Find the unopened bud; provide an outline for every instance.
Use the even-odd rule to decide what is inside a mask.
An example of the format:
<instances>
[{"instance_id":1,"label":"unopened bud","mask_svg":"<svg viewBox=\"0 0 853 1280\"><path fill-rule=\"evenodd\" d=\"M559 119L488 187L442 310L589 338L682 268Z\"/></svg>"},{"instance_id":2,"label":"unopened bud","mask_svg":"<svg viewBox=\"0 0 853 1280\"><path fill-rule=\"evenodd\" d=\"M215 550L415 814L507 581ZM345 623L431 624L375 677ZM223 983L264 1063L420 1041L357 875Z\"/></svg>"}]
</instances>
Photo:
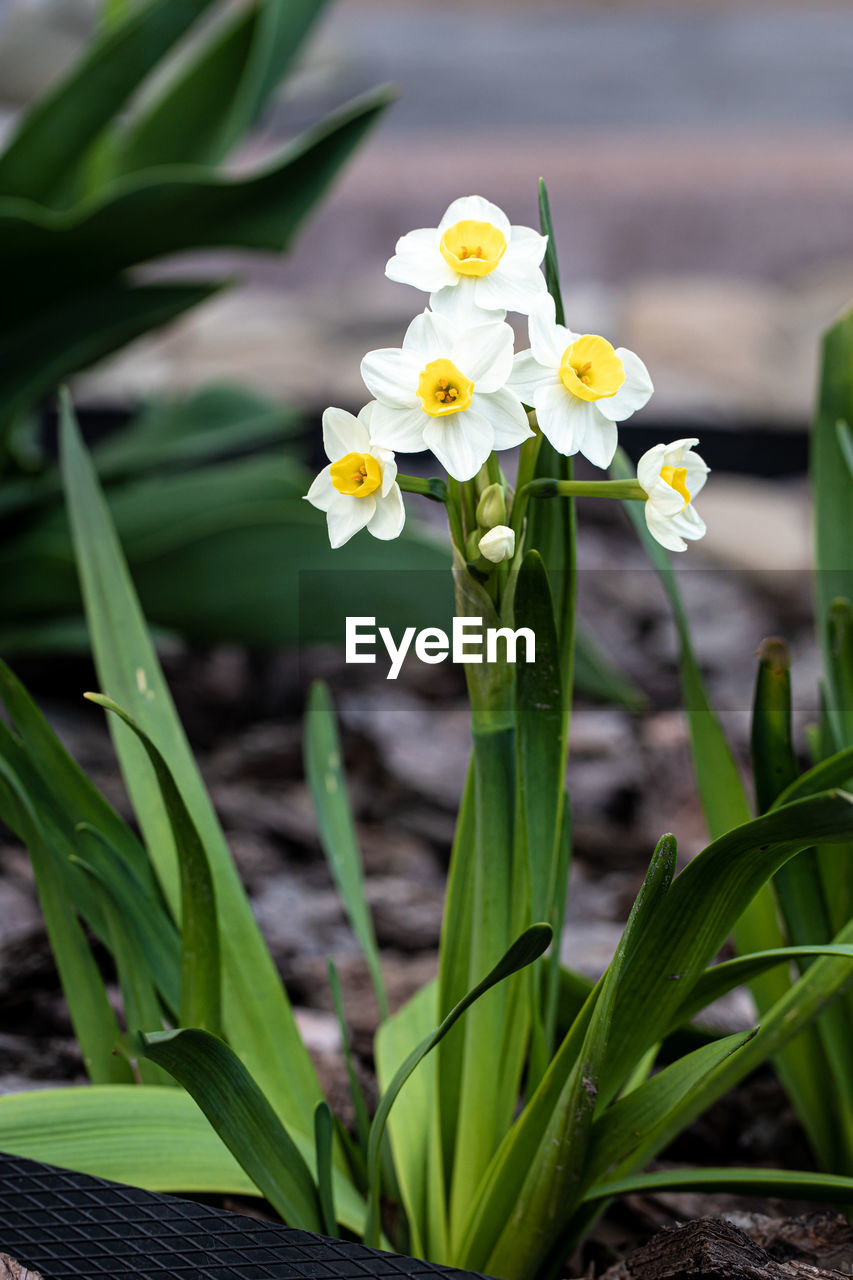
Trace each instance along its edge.
<instances>
[{"instance_id":1,"label":"unopened bud","mask_svg":"<svg viewBox=\"0 0 853 1280\"><path fill-rule=\"evenodd\" d=\"M504 525L498 525L487 532L479 541L479 551L481 555L491 562L496 563L511 559L515 550L515 534L512 529Z\"/></svg>"},{"instance_id":2,"label":"unopened bud","mask_svg":"<svg viewBox=\"0 0 853 1280\"><path fill-rule=\"evenodd\" d=\"M490 529L500 525L504 525L507 518L506 500L502 486L497 483L491 483L481 494L476 510L476 518L478 525L485 529Z\"/></svg>"}]
</instances>

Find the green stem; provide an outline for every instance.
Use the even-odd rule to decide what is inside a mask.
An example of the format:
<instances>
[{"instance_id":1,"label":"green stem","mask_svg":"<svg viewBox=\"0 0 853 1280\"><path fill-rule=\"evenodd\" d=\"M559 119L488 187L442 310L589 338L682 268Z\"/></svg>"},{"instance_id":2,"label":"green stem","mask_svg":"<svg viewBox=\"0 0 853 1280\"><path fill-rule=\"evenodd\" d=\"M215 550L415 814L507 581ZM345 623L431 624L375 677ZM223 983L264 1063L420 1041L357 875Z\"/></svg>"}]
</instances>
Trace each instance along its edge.
<instances>
[{"instance_id":1,"label":"green stem","mask_svg":"<svg viewBox=\"0 0 853 1280\"><path fill-rule=\"evenodd\" d=\"M465 535L462 520L462 492L460 484L455 478L448 476L447 487L448 494L446 503L446 507L452 540L463 560L465 559Z\"/></svg>"},{"instance_id":2,"label":"green stem","mask_svg":"<svg viewBox=\"0 0 853 1280\"><path fill-rule=\"evenodd\" d=\"M406 475L398 473L397 478L397 483L402 491L418 494L432 500L444 503L448 503L448 488L444 481L438 478L424 478Z\"/></svg>"},{"instance_id":3,"label":"green stem","mask_svg":"<svg viewBox=\"0 0 853 1280\"><path fill-rule=\"evenodd\" d=\"M543 478L530 481L525 488L528 497L548 498L561 497L582 497L586 496L645 501L648 496L637 480L583 481Z\"/></svg>"},{"instance_id":4,"label":"green stem","mask_svg":"<svg viewBox=\"0 0 853 1280\"><path fill-rule=\"evenodd\" d=\"M521 532L527 510L527 501L530 489L530 484L536 472L536 463L542 443L542 437L538 433L529 440L525 440L519 451L518 462L518 474L516 478L515 495L512 506L512 527L515 533L516 547L521 545ZM536 414L531 414L533 421L531 425L535 425Z\"/></svg>"}]
</instances>

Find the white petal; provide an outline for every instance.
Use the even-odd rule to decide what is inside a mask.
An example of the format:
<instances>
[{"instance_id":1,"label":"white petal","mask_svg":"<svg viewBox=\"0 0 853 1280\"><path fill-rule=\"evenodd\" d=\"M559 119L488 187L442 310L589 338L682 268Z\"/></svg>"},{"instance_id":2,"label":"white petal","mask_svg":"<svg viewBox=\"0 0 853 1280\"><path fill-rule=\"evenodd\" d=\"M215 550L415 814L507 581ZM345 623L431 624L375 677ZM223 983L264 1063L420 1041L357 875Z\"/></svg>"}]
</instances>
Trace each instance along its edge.
<instances>
[{"instance_id":1,"label":"white petal","mask_svg":"<svg viewBox=\"0 0 853 1280\"><path fill-rule=\"evenodd\" d=\"M615 354L622 361L625 372L625 382L613 396L604 398L597 402L599 410L605 416L615 422L623 421L645 405L653 392L653 385L645 365L634 353L624 348L617 348Z\"/></svg>"},{"instance_id":2,"label":"white petal","mask_svg":"<svg viewBox=\"0 0 853 1280\"><path fill-rule=\"evenodd\" d=\"M367 403L359 412L357 416L359 421L367 430L369 434L371 430L371 423L373 411L376 402L372 400Z\"/></svg>"},{"instance_id":3,"label":"white petal","mask_svg":"<svg viewBox=\"0 0 853 1280\"><path fill-rule=\"evenodd\" d=\"M587 410L592 406L573 396L557 381L539 388L534 397L534 404L540 429L557 451L568 456L576 453L582 448L589 417Z\"/></svg>"},{"instance_id":4,"label":"white petal","mask_svg":"<svg viewBox=\"0 0 853 1280\"><path fill-rule=\"evenodd\" d=\"M511 235L511 226L505 213L497 206L479 196L461 197L452 202L441 219L438 229L439 235L458 222L467 220L484 221L492 224L500 230L509 243Z\"/></svg>"},{"instance_id":5,"label":"white petal","mask_svg":"<svg viewBox=\"0 0 853 1280\"><path fill-rule=\"evenodd\" d=\"M323 442L326 455L332 463L351 452L366 452L369 447L369 433L365 424L348 412L338 408L330 407L325 410L322 419Z\"/></svg>"},{"instance_id":6,"label":"white petal","mask_svg":"<svg viewBox=\"0 0 853 1280\"><path fill-rule=\"evenodd\" d=\"M686 551L686 543L672 527L672 521L660 513L650 501L645 503L645 519L650 532L661 545L672 551Z\"/></svg>"},{"instance_id":7,"label":"white petal","mask_svg":"<svg viewBox=\"0 0 853 1280\"><path fill-rule=\"evenodd\" d=\"M687 539L694 540L701 538L706 532L705 522L691 504L683 511L674 517L671 522L675 532Z\"/></svg>"},{"instance_id":8,"label":"white petal","mask_svg":"<svg viewBox=\"0 0 853 1280\"><path fill-rule=\"evenodd\" d=\"M526 404L532 407L536 391L547 384L563 386L555 376L553 368L547 368L537 361L532 350L516 353L512 371L505 385Z\"/></svg>"},{"instance_id":9,"label":"white petal","mask_svg":"<svg viewBox=\"0 0 853 1280\"><path fill-rule=\"evenodd\" d=\"M389 492L380 498L376 504L376 509L367 526L370 533L375 537L382 540L390 540L398 537L402 531L405 520L405 509L400 488L394 483Z\"/></svg>"},{"instance_id":10,"label":"white petal","mask_svg":"<svg viewBox=\"0 0 853 1280\"><path fill-rule=\"evenodd\" d=\"M555 306L553 298L547 292L538 299L529 314L529 333L531 349L539 363L554 370L558 369L568 342L563 340L563 334L555 319Z\"/></svg>"},{"instance_id":11,"label":"white petal","mask_svg":"<svg viewBox=\"0 0 853 1280\"><path fill-rule=\"evenodd\" d=\"M434 312L446 318L458 328L505 320L506 309L492 310L485 310L476 303L476 280L470 277L456 276L456 287L447 287L430 294L429 305Z\"/></svg>"},{"instance_id":12,"label":"white petal","mask_svg":"<svg viewBox=\"0 0 853 1280\"><path fill-rule=\"evenodd\" d=\"M486 418L473 410L465 410L442 418L432 419L424 431L424 441L451 476L460 481L471 479L487 459L492 450L494 437L492 427Z\"/></svg>"},{"instance_id":13,"label":"white petal","mask_svg":"<svg viewBox=\"0 0 853 1280\"><path fill-rule=\"evenodd\" d=\"M428 447L424 442L424 428L431 419L423 412L419 402L417 408L399 409L378 402L374 411L372 421L372 434L374 446L407 453L424 451Z\"/></svg>"},{"instance_id":14,"label":"white petal","mask_svg":"<svg viewBox=\"0 0 853 1280\"><path fill-rule=\"evenodd\" d=\"M431 310L425 310L412 320L403 339L403 349L411 359L418 361L418 372L429 362L447 356L457 334L456 328L446 316L434 314Z\"/></svg>"},{"instance_id":15,"label":"white petal","mask_svg":"<svg viewBox=\"0 0 853 1280\"><path fill-rule=\"evenodd\" d=\"M524 262L507 262L506 254L495 269L487 275L476 279L476 296L478 305L485 308L503 308L527 315L546 292L545 280L538 267Z\"/></svg>"},{"instance_id":16,"label":"white petal","mask_svg":"<svg viewBox=\"0 0 853 1280\"><path fill-rule=\"evenodd\" d=\"M667 448L666 444L657 444L644 453L637 464L637 480L646 493L650 493L660 475L661 468L665 463L665 453Z\"/></svg>"},{"instance_id":17,"label":"white petal","mask_svg":"<svg viewBox=\"0 0 853 1280\"><path fill-rule=\"evenodd\" d=\"M356 533L365 527L374 514L376 507L376 502L372 495L362 498L345 495L337 495L341 500L330 507L327 513L327 524L332 548L336 549L343 545Z\"/></svg>"},{"instance_id":18,"label":"white petal","mask_svg":"<svg viewBox=\"0 0 853 1280\"><path fill-rule=\"evenodd\" d=\"M693 500L705 485L710 470L698 454L688 451L684 457L683 463L687 468L686 486Z\"/></svg>"},{"instance_id":19,"label":"white petal","mask_svg":"<svg viewBox=\"0 0 853 1280\"><path fill-rule=\"evenodd\" d=\"M390 348L374 350L366 354L361 363L361 375L369 390L379 402L398 408L411 408L419 404L417 397L418 378L422 364L412 353Z\"/></svg>"},{"instance_id":20,"label":"white petal","mask_svg":"<svg viewBox=\"0 0 853 1280\"><path fill-rule=\"evenodd\" d=\"M327 511L337 495L330 478L330 467L326 466L319 474L312 483L308 492L304 497L316 508L322 511Z\"/></svg>"},{"instance_id":21,"label":"white petal","mask_svg":"<svg viewBox=\"0 0 853 1280\"><path fill-rule=\"evenodd\" d=\"M379 461L382 468L382 476L381 497L386 497L396 483L398 468L392 451L374 445L369 452Z\"/></svg>"},{"instance_id":22,"label":"white petal","mask_svg":"<svg viewBox=\"0 0 853 1280\"><path fill-rule=\"evenodd\" d=\"M536 266L540 265L544 258L547 247L548 237L540 234L531 228L514 224L511 228L511 235L505 258L510 256L530 262Z\"/></svg>"},{"instance_id":23,"label":"white petal","mask_svg":"<svg viewBox=\"0 0 853 1280\"><path fill-rule=\"evenodd\" d=\"M650 488L646 490L649 500L655 509L668 518L672 517L680 513L684 508L684 497L659 475Z\"/></svg>"},{"instance_id":24,"label":"white petal","mask_svg":"<svg viewBox=\"0 0 853 1280\"><path fill-rule=\"evenodd\" d=\"M514 334L510 326L503 322L478 325L456 335L451 349L450 358L465 375L473 380L478 391L487 392L495 391L504 385L512 370Z\"/></svg>"},{"instance_id":25,"label":"white petal","mask_svg":"<svg viewBox=\"0 0 853 1280\"><path fill-rule=\"evenodd\" d=\"M510 391L504 388L492 393L474 396L473 408L487 418L492 428L494 437L493 448L497 450L510 448L533 436L527 415L519 399Z\"/></svg>"},{"instance_id":26,"label":"white petal","mask_svg":"<svg viewBox=\"0 0 853 1280\"><path fill-rule=\"evenodd\" d=\"M423 228L409 233L398 240L394 256L386 264L385 274L389 279L431 292L456 281L457 274L440 253L436 229Z\"/></svg>"},{"instance_id":27,"label":"white petal","mask_svg":"<svg viewBox=\"0 0 853 1280\"><path fill-rule=\"evenodd\" d=\"M674 465L678 466L683 464L685 453L700 442L697 438L682 438L664 446L664 461L662 465Z\"/></svg>"},{"instance_id":28,"label":"white petal","mask_svg":"<svg viewBox=\"0 0 853 1280\"><path fill-rule=\"evenodd\" d=\"M589 406L592 411L588 416L587 426L580 449L583 455L594 465L606 470L612 461L618 444L618 430L617 425L598 412L598 402L592 402Z\"/></svg>"}]
</instances>

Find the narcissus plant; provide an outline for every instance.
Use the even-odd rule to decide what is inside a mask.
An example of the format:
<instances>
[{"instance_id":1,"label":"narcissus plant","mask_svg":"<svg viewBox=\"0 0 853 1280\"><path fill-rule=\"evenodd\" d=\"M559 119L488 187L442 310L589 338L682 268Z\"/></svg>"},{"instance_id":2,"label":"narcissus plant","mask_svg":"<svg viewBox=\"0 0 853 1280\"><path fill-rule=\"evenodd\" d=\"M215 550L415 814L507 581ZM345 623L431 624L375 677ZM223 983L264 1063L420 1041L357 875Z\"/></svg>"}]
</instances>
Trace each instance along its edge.
<instances>
[{"instance_id":1,"label":"narcissus plant","mask_svg":"<svg viewBox=\"0 0 853 1280\"><path fill-rule=\"evenodd\" d=\"M473 478L494 451L512 447L533 436L526 414L518 397L505 387L513 362L513 333L507 324L500 320L464 328L425 310L408 328L401 348L376 350L367 354L361 364L362 378L377 401L370 429L376 442L384 447L409 452L431 450L454 480L467 481Z\"/></svg>"},{"instance_id":2,"label":"narcissus plant","mask_svg":"<svg viewBox=\"0 0 853 1280\"><path fill-rule=\"evenodd\" d=\"M624 347L614 349L609 341L597 335L576 333L556 322L554 301L548 294L539 299L529 315L530 350L517 354L509 385L525 403L534 406L541 431L559 453L570 456L579 452L596 466L608 468L616 451L618 435L617 425L646 404L654 388L643 360Z\"/></svg>"},{"instance_id":3,"label":"narcissus plant","mask_svg":"<svg viewBox=\"0 0 853 1280\"><path fill-rule=\"evenodd\" d=\"M693 452L693 447L699 443L698 438L686 438L667 444L657 444L646 452L638 462L637 473L638 482L647 495L644 511L647 526L657 541L670 551L685 551L686 540L697 540L706 533L706 525L693 506L693 500L703 487L710 469L699 455Z\"/></svg>"},{"instance_id":4,"label":"narcissus plant","mask_svg":"<svg viewBox=\"0 0 853 1280\"><path fill-rule=\"evenodd\" d=\"M392 450L377 446L371 438L370 425L375 409L373 402L362 409L357 417L339 408L328 408L323 415L323 444L330 463L317 477L304 497L314 506L326 513L330 541L333 548L341 547L356 533L366 527L373 536L382 540L392 540L401 534L405 520L405 509L397 481L397 468Z\"/></svg>"},{"instance_id":5,"label":"narcissus plant","mask_svg":"<svg viewBox=\"0 0 853 1280\"><path fill-rule=\"evenodd\" d=\"M404 235L397 243L395 253L386 265L386 274L391 280L412 285L431 294L430 303L435 310L456 309L467 306L493 312L517 311L526 315L534 303L545 294L545 282L540 269L548 239L528 227L511 225L505 213L497 206L479 196L458 198L450 205L436 228L421 228Z\"/></svg>"}]
</instances>

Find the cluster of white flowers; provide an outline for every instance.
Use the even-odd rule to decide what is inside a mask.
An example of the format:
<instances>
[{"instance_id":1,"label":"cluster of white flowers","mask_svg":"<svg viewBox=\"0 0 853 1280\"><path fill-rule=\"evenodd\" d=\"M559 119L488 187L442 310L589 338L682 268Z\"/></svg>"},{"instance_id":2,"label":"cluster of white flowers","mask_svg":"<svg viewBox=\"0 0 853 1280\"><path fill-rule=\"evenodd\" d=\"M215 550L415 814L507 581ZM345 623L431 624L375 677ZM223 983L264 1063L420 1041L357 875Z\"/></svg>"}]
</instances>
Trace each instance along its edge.
<instances>
[{"instance_id":1,"label":"cluster of white flowers","mask_svg":"<svg viewBox=\"0 0 853 1280\"><path fill-rule=\"evenodd\" d=\"M534 408L539 430L562 455L582 454L595 465L606 469L615 456L619 424L645 405L654 390L647 369L636 354L597 335L577 333L558 323L541 268L548 239L528 227L512 226L501 209L477 195L454 200L437 227L414 230L401 238L386 268L387 277L429 293L429 307L411 322L400 348L375 350L365 355L360 372L373 399L356 417L340 409L329 408L323 416L324 447L330 460L305 497L327 515L331 546L339 547L363 527L382 540L399 536L405 517L393 453L431 450L450 476L461 482L474 478L493 451L516 447L533 435L525 406ZM638 481L647 495L645 510L648 527L659 542L673 550L684 550L685 540L701 537L706 528L691 504L709 469L691 449L697 440L684 440L650 449L638 463ZM514 333L504 318L509 309L529 316L530 349L513 355Z\"/></svg>"}]
</instances>

